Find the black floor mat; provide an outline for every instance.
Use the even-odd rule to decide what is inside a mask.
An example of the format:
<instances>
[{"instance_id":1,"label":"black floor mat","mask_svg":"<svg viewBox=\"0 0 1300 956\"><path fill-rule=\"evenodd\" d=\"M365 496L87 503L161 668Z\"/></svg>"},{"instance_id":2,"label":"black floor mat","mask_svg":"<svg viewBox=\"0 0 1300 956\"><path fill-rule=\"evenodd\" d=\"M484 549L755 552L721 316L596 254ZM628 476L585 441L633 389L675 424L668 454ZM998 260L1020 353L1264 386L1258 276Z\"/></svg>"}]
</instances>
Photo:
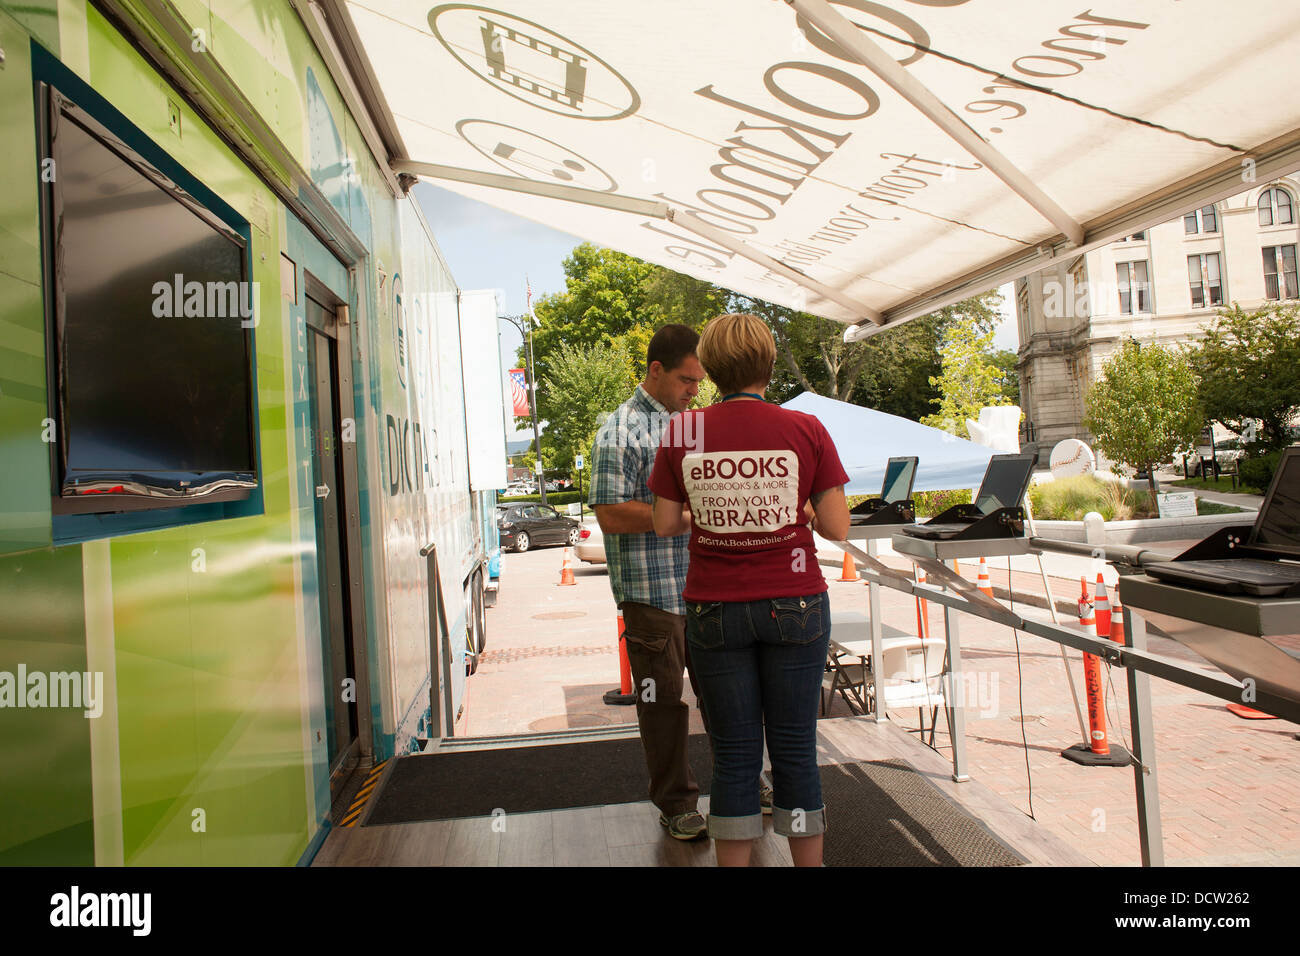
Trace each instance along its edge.
<instances>
[{"instance_id":1,"label":"black floor mat","mask_svg":"<svg viewBox=\"0 0 1300 956\"><path fill-rule=\"evenodd\" d=\"M648 780L640 738L409 756L399 759L370 813L366 826L491 815L496 809L517 813L646 801ZM1013 866L1028 862L902 760L824 765L821 772L828 831L824 851L826 866ZM712 771L711 752L705 735L693 735L689 741L690 762L703 793L709 793Z\"/></svg>"},{"instance_id":2,"label":"black floor mat","mask_svg":"<svg viewBox=\"0 0 1300 956\"><path fill-rule=\"evenodd\" d=\"M1028 862L907 763L895 760L826 765L821 768L823 800L828 812L823 857L826 866L1016 866Z\"/></svg>"},{"instance_id":3,"label":"black floor mat","mask_svg":"<svg viewBox=\"0 0 1300 956\"><path fill-rule=\"evenodd\" d=\"M634 802L648 799L648 775L640 737L576 743L405 756L399 760L366 822L370 825L491 815L496 808L512 813ZM708 792L712 774L712 757L706 735L692 735L687 743L690 764L703 793Z\"/></svg>"}]
</instances>

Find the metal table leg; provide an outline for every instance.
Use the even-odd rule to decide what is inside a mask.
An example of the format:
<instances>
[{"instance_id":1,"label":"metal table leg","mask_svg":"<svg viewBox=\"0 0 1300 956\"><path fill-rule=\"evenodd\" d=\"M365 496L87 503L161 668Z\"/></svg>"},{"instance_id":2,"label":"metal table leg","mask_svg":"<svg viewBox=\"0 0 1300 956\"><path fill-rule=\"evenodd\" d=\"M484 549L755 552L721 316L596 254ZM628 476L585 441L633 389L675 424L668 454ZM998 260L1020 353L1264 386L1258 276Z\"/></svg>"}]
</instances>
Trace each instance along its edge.
<instances>
[{"instance_id":1,"label":"metal table leg","mask_svg":"<svg viewBox=\"0 0 1300 956\"><path fill-rule=\"evenodd\" d=\"M1142 866L1164 866L1164 859L1150 692L1150 677L1135 667L1127 667L1127 677L1135 784ZM1128 646L1143 652L1148 648L1145 619L1125 606L1124 611Z\"/></svg>"},{"instance_id":2,"label":"metal table leg","mask_svg":"<svg viewBox=\"0 0 1300 956\"><path fill-rule=\"evenodd\" d=\"M872 580L868 585L871 652L871 665L873 680L876 686L876 696L871 713L871 719L878 723L886 719L885 711L880 704L881 690L883 678L880 672L883 662L883 632L880 590L880 585ZM867 541L867 553L873 558L877 556L878 545L876 540L871 539Z\"/></svg>"},{"instance_id":3,"label":"metal table leg","mask_svg":"<svg viewBox=\"0 0 1300 956\"><path fill-rule=\"evenodd\" d=\"M964 708L959 704L965 688L962 672L958 619L958 612L944 605L944 625L949 663L944 696L944 703L952 740L953 756L953 770L952 779L957 782L964 782L970 779L965 770L966 762L964 731Z\"/></svg>"}]
</instances>

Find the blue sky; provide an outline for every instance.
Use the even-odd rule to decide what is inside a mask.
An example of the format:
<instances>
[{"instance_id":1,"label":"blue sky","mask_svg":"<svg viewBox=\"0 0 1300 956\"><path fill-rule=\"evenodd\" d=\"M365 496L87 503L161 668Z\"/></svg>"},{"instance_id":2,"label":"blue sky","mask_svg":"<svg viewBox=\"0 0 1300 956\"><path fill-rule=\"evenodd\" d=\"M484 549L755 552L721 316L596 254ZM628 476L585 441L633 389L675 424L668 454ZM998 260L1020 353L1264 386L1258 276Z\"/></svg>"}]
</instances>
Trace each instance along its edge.
<instances>
[{"instance_id":1,"label":"blue sky","mask_svg":"<svg viewBox=\"0 0 1300 956\"><path fill-rule=\"evenodd\" d=\"M534 297L564 290L563 259L581 239L422 182L413 189L458 285L463 289L501 288L508 314L519 315L525 310L525 276L531 285ZM995 347L1015 350L1018 346L1010 286L1003 286L1005 319L995 335ZM501 322L503 367L512 368L521 336L509 323Z\"/></svg>"}]
</instances>

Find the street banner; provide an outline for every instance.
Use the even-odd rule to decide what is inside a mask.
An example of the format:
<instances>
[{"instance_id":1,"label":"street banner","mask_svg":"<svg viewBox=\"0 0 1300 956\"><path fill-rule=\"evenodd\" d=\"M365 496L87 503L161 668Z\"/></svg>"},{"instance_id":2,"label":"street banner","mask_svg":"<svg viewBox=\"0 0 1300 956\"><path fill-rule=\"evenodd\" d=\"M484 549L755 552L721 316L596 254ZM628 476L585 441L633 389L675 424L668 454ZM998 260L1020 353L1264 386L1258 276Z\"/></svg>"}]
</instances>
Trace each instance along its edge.
<instances>
[{"instance_id":1,"label":"street banner","mask_svg":"<svg viewBox=\"0 0 1300 956\"><path fill-rule=\"evenodd\" d=\"M525 417L530 416L530 411L527 393L527 383L524 369L511 369L509 373L514 416Z\"/></svg>"}]
</instances>

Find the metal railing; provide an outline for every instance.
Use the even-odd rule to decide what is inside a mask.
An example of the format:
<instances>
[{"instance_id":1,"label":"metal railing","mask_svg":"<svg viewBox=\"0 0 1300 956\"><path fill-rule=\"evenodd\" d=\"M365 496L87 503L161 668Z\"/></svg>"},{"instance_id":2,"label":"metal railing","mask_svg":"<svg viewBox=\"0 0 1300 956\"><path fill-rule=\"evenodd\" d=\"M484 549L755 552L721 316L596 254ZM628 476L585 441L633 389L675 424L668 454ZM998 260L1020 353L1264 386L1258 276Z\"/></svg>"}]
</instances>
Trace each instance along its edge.
<instances>
[{"instance_id":1,"label":"metal railing","mask_svg":"<svg viewBox=\"0 0 1300 956\"><path fill-rule=\"evenodd\" d=\"M924 569L930 581L921 584L848 541L835 542L853 557L870 589L869 610L874 640L880 626L879 586L916 596L944 607L944 635L949 654L948 690L962 683L962 661L957 616L963 613L1004 625L1098 657L1127 671L1129 721L1133 737L1131 754L1137 802L1141 856L1143 866L1163 865L1153 724L1149 678L1154 676L1234 704L1243 702L1243 684L1147 650L1147 621L1126 603L1123 609L1128 644L1119 644L1061 624L1041 620L1020 609L1013 610L978 590L977 584L962 577L946 564L942 543L934 545L934 557L900 554ZM1008 541L991 540L982 543L988 556L1035 553L1046 550L1102 558L1131 572L1169 557L1135 546L1100 546L1035 537ZM968 780L963 713L953 693L944 693L944 706L952 739L953 780L960 782ZM1275 716L1300 723L1300 702L1258 688L1252 705Z\"/></svg>"}]
</instances>

